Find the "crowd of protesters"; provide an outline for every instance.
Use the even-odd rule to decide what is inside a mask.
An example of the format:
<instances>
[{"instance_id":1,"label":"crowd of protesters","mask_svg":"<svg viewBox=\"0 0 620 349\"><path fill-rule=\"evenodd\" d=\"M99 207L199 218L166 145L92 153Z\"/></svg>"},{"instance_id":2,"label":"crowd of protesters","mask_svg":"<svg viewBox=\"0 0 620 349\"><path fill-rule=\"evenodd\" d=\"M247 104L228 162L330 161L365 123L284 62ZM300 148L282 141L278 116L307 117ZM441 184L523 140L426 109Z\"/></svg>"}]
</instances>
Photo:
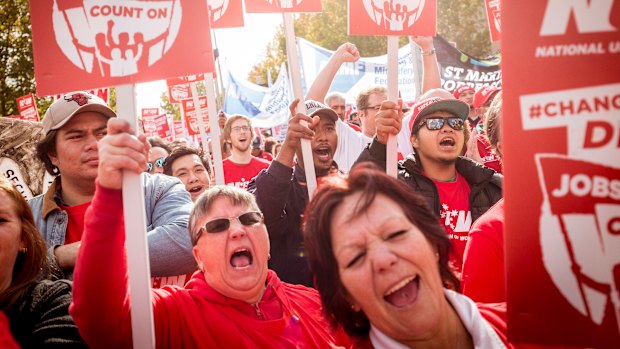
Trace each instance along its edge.
<instances>
[{"instance_id":1,"label":"crowd of protesters","mask_svg":"<svg viewBox=\"0 0 620 349\"><path fill-rule=\"evenodd\" d=\"M355 117L345 115L345 94L327 92L338 69L344 63L357 61L361 56L353 43L341 44L320 73L303 101L292 101L286 137L280 143L268 134L258 134L248 116L219 114L223 163L213 165L208 154L181 141L168 142L136 133L99 98L86 92L77 92L84 98L60 98L49 107L42 121L44 137L37 146L37 155L56 179L45 193L26 202L10 183L0 178L0 343L3 347L129 347L132 340L127 258L123 213L122 186L122 171L140 173L144 194L156 347L177 348L338 348L511 348L519 345L507 341L505 281L503 266L503 212L500 135L502 95L496 88L461 86L451 93L440 88L439 70L431 37L414 37L421 50L424 72L421 97L410 107L388 100L386 86L369 86L356 97ZM387 138L398 137L398 178L385 175ZM314 166L319 188L310 200L305 167ZM215 185L213 166L223 166L225 185ZM312 159L302 158L301 141L309 139ZM298 103L305 103L306 114L297 113Z\"/></svg>"}]
</instances>

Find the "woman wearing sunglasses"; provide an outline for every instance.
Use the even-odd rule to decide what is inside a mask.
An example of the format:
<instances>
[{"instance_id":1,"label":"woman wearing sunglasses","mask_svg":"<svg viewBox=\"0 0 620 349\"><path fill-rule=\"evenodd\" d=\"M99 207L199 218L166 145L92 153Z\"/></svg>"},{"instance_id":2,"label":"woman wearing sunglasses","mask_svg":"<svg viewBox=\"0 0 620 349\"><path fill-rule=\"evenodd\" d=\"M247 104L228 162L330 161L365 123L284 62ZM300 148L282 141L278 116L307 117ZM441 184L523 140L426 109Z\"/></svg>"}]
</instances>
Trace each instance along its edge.
<instances>
[{"instance_id":1,"label":"woman wearing sunglasses","mask_svg":"<svg viewBox=\"0 0 620 349\"><path fill-rule=\"evenodd\" d=\"M151 291L157 348L332 348L348 346L349 340L342 330L332 331L322 312L318 293L313 289L281 282L275 273L267 268L270 250L268 234L253 194L232 186L215 186L199 196L189 220L189 231L193 246L193 253L200 270L195 273L185 287L169 286ZM132 342L126 259L124 246L125 236L122 215L121 170L141 171L146 162L142 138L128 137L129 126L125 123L108 125L108 135L100 141L99 172L95 196L85 219L85 229L74 277L74 296L71 313L81 333L89 345L102 348L131 347Z\"/></svg>"},{"instance_id":2,"label":"woman wearing sunglasses","mask_svg":"<svg viewBox=\"0 0 620 349\"><path fill-rule=\"evenodd\" d=\"M355 166L347 179L333 177L314 196L305 214L304 237L311 269L326 312L334 325L343 327L348 334L359 339L357 348L495 348L506 348L505 304L477 305L470 299L444 287L448 285L458 290L458 281L448 266L449 239L430 211L424 199L409 189L405 183L391 177L368 164Z\"/></svg>"},{"instance_id":3,"label":"woman wearing sunglasses","mask_svg":"<svg viewBox=\"0 0 620 349\"><path fill-rule=\"evenodd\" d=\"M414 106L412 116L408 126L411 133L410 140L415 152L399 164L399 178L405 181L411 189L421 194L426 200L451 239L453 247L450 263L453 271L460 275L463 255L471 224L502 197L502 176L490 169L479 165L472 160L461 156L465 143L465 120L470 112L467 104L452 97L447 91L437 89L428 91ZM377 116L377 134L370 146L363 151L357 161L373 161L385 169L386 147L389 134L398 134L402 125L397 114L389 107L394 104L386 100Z\"/></svg>"}]
</instances>

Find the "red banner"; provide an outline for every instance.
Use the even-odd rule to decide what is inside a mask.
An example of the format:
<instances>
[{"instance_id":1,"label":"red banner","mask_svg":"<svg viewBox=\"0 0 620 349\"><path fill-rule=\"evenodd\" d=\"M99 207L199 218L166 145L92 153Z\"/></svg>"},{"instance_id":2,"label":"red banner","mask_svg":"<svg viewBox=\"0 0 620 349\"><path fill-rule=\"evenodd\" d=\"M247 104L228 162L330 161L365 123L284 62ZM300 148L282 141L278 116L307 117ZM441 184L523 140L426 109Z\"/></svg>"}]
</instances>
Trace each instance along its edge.
<instances>
[{"instance_id":1,"label":"red banner","mask_svg":"<svg viewBox=\"0 0 620 349\"><path fill-rule=\"evenodd\" d=\"M501 24L500 18L501 20L500 11L500 0L485 0L485 4L490 35L491 37L491 41L495 42L500 41L501 35L501 29L500 22Z\"/></svg>"},{"instance_id":2,"label":"red banner","mask_svg":"<svg viewBox=\"0 0 620 349\"><path fill-rule=\"evenodd\" d=\"M436 33L436 0L416 1L388 0L348 0L348 31L349 35L411 35L434 36Z\"/></svg>"},{"instance_id":3,"label":"red banner","mask_svg":"<svg viewBox=\"0 0 620 349\"><path fill-rule=\"evenodd\" d=\"M207 4L209 11L211 24L211 28L216 29L222 28L243 27L244 25L244 18L242 0L210 0Z\"/></svg>"},{"instance_id":4,"label":"red banner","mask_svg":"<svg viewBox=\"0 0 620 349\"><path fill-rule=\"evenodd\" d=\"M320 0L245 0L246 13L271 13L294 12L322 12L322 5Z\"/></svg>"},{"instance_id":5,"label":"red banner","mask_svg":"<svg viewBox=\"0 0 620 349\"><path fill-rule=\"evenodd\" d=\"M511 341L584 347L615 348L620 341L620 70L614 68L620 59L620 1L566 1L562 0L530 1L506 1L502 1L502 63L504 86L503 117L503 141L506 207L505 242L507 266L508 330Z\"/></svg>"},{"instance_id":6,"label":"red banner","mask_svg":"<svg viewBox=\"0 0 620 349\"><path fill-rule=\"evenodd\" d=\"M188 135L192 136L201 134L200 132L196 115L196 109L194 104L193 99L186 99L181 101L181 105L183 113L183 117L186 123L186 127L188 132ZM206 134L210 132L209 123L207 104L207 100L206 96L200 96L199 98L201 113L202 113L205 130Z\"/></svg>"},{"instance_id":7,"label":"red banner","mask_svg":"<svg viewBox=\"0 0 620 349\"><path fill-rule=\"evenodd\" d=\"M35 98L33 94L29 94L20 97L16 99L16 101L19 113L21 115L21 119L29 121L33 121L37 122L40 121L40 116L37 107Z\"/></svg>"},{"instance_id":8,"label":"red banner","mask_svg":"<svg viewBox=\"0 0 620 349\"><path fill-rule=\"evenodd\" d=\"M121 2L110 0L75 1L59 1L62 5L56 6L55 0L42 0L31 3L31 16L37 95L49 95L60 92L148 81L174 76L210 72L214 70L209 23L203 19L207 14L207 9L204 1L183 0L141 1Z\"/></svg>"},{"instance_id":9,"label":"red banner","mask_svg":"<svg viewBox=\"0 0 620 349\"><path fill-rule=\"evenodd\" d=\"M185 138L184 131L183 121L177 120L176 119L173 123L173 131L174 139L181 139Z\"/></svg>"}]
</instances>

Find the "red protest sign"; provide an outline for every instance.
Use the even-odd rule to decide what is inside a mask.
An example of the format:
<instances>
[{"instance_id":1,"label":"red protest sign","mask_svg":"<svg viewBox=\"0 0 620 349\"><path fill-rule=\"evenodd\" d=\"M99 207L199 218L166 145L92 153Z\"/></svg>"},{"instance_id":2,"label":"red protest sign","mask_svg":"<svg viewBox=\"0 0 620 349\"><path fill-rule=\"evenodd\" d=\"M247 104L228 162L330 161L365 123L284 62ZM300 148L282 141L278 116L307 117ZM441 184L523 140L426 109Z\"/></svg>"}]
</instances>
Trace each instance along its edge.
<instances>
[{"instance_id":1,"label":"red protest sign","mask_svg":"<svg viewBox=\"0 0 620 349\"><path fill-rule=\"evenodd\" d=\"M155 80L171 76L186 75L213 71L213 59L208 21L203 20L208 11L204 1L178 0L120 2L111 0L65 1L41 0L31 4L31 18L37 95L48 95L61 92Z\"/></svg>"},{"instance_id":2,"label":"red protest sign","mask_svg":"<svg viewBox=\"0 0 620 349\"><path fill-rule=\"evenodd\" d=\"M500 19L501 19L500 14L500 0L485 0L485 4L490 35L493 42L500 41L501 34Z\"/></svg>"},{"instance_id":3,"label":"red protest sign","mask_svg":"<svg viewBox=\"0 0 620 349\"><path fill-rule=\"evenodd\" d=\"M616 68L620 52L620 1L530 1L502 1L502 21L502 64L504 85L503 116L503 140L506 208L505 241L507 269L508 328L511 341L586 347L615 347L620 341L620 73Z\"/></svg>"},{"instance_id":4,"label":"red protest sign","mask_svg":"<svg viewBox=\"0 0 620 349\"><path fill-rule=\"evenodd\" d=\"M109 89L107 88L97 88L99 89L95 89L85 90L91 94L95 95L102 99L105 103L109 105ZM57 100L61 98L65 93L59 93L61 94L55 94L53 99Z\"/></svg>"},{"instance_id":5,"label":"red protest sign","mask_svg":"<svg viewBox=\"0 0 620 349\"><path fill-rule=\"evenodd\" d=\"M246 13L271 13L294 12L322 12L322 5L320 0L245 0Z\"/></svg>"},{"instance_id":6,"label":"red protest sign","mask_svg":"<svg viewBox=\"0 0 620 349\"><path fill-rule=\"evenodd\" d=\"M37 122L40 121L40 116L37 109L36 102L35 98L33 94L29 94L20 97L16 99L18 109L20 116L21 114L21 119L29 121L33 121Z\"/></svg>"},{"instance_id":7,"label":"red protest sign","mask_svg":"<svg viewBox=\"0 0 620 349\"><path fill-rule=\"evenodd\" d=\"M144 131L147 136L154 136L156 135L162 138L170 138L172 135L168 121L168 120L165 114L161 114L157 115L143 115L142 119L143 123Z\"/></svg>"},{"instance_id":8,"label":"red protest sign","mask_svg":"<svg viewBox=\"0 0 620 349\"><path fill-rule=\"evenodd\" d=\"M185 120L187 131L190 136L199 135L200 132L196 115L196 109L192 98L189 99L185 99L181 101L181 105L183 113L183 117ZM200 107L205 127L205 132L210 133L209 122L207 104L207 100L206 96L199 96Z\"/></svg>"},{"instance_id":9,"label":"red protest sign","mask_svg":"<svg viewBox=\"0 0 620 349\"><path fill-rule=\"evenodd\" d=\"M196 74L194 75L182 76L171 78L166 79L166 82L169 87L179 85L184 85L193 82L202 81L206 78L204 78L204 74Z\"/></svg>"},{"instance_id":10,"label":"red protest sign","mask_svg":"<svg viewBox=\"0 0 620 349\"><path fill-rule=\"evenodd\" d=\"M436 32L436 0L416 1L394 0L348 0L348 31L349 35L411 35L434 36Z\"/></svg>"},{"instance_id":11,"label":"red protest sign","mask_svg":"<svg viewBox=\"0 0 620 349\"><path fill-rule=\"evenodd\" d=\"M244 20L242 0L212 0L207 3L209 11L211 27L215 29L221 28L244 27Z\"/></svg>"},{"instance_id":12,"label":"red protest sign","mask_svg":"<svg viewBox=\"0 0 620 349\"><path fill-rule=\"evenodd\" d=\"M184 130L183 121L178 120L174 120L173 123L173 131L174 139L180 139L184 138Z\"/></svg>"},{"instance_id":13,"label":"red protest sign","mask_svg":"<svg viewBox=\"0 0 620 349\"><path fill-rule=\"evenodd\" d=\"M170 103L180 103L181 100L192 97L191 89L190 88L189 84L184 84L180 85L168 86L168 94Z\"/></svg>"},{"instance_id":14,"label":"red protest sign","mask_svg":"<svg viewBox=\"0 0 620 349\"><path fill-rule=\"evenodd\" d=\"M149 116L155 116L160 114L159 112L159 108L143 108L142 107L141 112L142 117Z\"/></svg>"}]
</instances>

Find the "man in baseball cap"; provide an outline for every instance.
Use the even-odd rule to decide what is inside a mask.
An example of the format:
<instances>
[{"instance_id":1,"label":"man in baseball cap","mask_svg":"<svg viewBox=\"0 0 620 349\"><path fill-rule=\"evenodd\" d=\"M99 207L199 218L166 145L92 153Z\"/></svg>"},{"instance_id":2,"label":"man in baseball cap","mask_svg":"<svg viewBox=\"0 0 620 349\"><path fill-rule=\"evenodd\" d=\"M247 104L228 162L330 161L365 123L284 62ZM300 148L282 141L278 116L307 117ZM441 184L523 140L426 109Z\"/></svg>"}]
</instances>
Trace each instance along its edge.
<instances>
[{"instance_id":1,"label":"man in baseball cap","mask_svg":"<svg viewBox=\"0 0 620 349\"><path fill-rule=\"evenodd\" d=\"M289 121L287 133L281 149L266 171L261 171L250 184L249 189L256 197L259 206L264 215L265 223L270 234L271 256L269 267L274 270L283 281L309 286L313 285L312 279L304 253L301 225L301 218L309 200L306 183L304 166L314 166L317 179L328 175L332 170L337 171L337 164L332 160L339 141L336 132L337 113L322 103L312 100L305 100L306 114L296 113L296 107L300 101L296 100L289 107L292 116ZM301 151L301 139L309 139L311 145L313 164L305 164ZM308 126L301 125L301 121L306 121Z\"/></svg>"},{"instance_id":2,"label":"man in baseball cap","mask_svg":"<svg viewBox=\"0 0 620 349\"><path fill-rule=\"evenodd\" d=\"M469 107L466 103L453 98L447 91L438 89L427 92L414 106L412 116L408 126L411 133L410 140L415 152L399 163L398 177L425 197L451 239L454 248L451 257L451 266L455 272L460 272L464 250L471 223L502 197L502 176L487 168L479 165L472 160L461 156L465 143L465 130ZM384 112L384 105L377 119L377 133L371 145L362 152L357 162L372 161L385 168L387 136L399 133L401 126L397 113Z\"/></svg>"},{"instance_id":3,"label":"man in baseball cap","mask_svg":"<svg viewBox=\"0 0 620 349\"><path fill-rule=\"evenodd\" d=\"M481 127L484 123L484 119L487 111L496 94L500 91L500 89L492 86L484 86L478 89L474 95L473 101L473 105L474 111L477 116L477 120L476 124L470 126L473 128L479 125Z\"/></svg>"},{"instance_id":4,"label":"man in baseball cap","mask_svg":"<svg viewBox=\"0 0 620 349\"><path fill-rule=\"evenodd\" d=\"M479 119L475 112L473 105L473 99L475 92L474 88L467 84L463 84L454 89L453 93L453 97L464 102L470 107L468 118L469 123L472 128L479 122Z\"/></svg>"},{"instance_id":5,"label":"man in baseball cap","mask_svg":"<svg viewBox=\"0 0 620 349\"><path fill-rule=\"evenodd\" d=\"M83 90L63 95L48 108L42 121L45 137L37 144L37 155L44 163L48 172L57 176L46 192L30 200L35 221L48 246L48 257L52 271L59 278L71 278L83 230L85 213L90 204L95 191L95 183L99 168L99 141L107 135L108 121L119 122L114 111L100 98ZM147 225L152 228L149 232L149 248L151 259L151 272L153 276L170 276L190 273L197 268L191 251L192 245L186 232L187 222L192 206L191 198L178 179L160 175L154 176L143 174L143 182L145 197ZM105 151L123 155L123 148L106 147Z\"/></svg>"}]
</instances>

